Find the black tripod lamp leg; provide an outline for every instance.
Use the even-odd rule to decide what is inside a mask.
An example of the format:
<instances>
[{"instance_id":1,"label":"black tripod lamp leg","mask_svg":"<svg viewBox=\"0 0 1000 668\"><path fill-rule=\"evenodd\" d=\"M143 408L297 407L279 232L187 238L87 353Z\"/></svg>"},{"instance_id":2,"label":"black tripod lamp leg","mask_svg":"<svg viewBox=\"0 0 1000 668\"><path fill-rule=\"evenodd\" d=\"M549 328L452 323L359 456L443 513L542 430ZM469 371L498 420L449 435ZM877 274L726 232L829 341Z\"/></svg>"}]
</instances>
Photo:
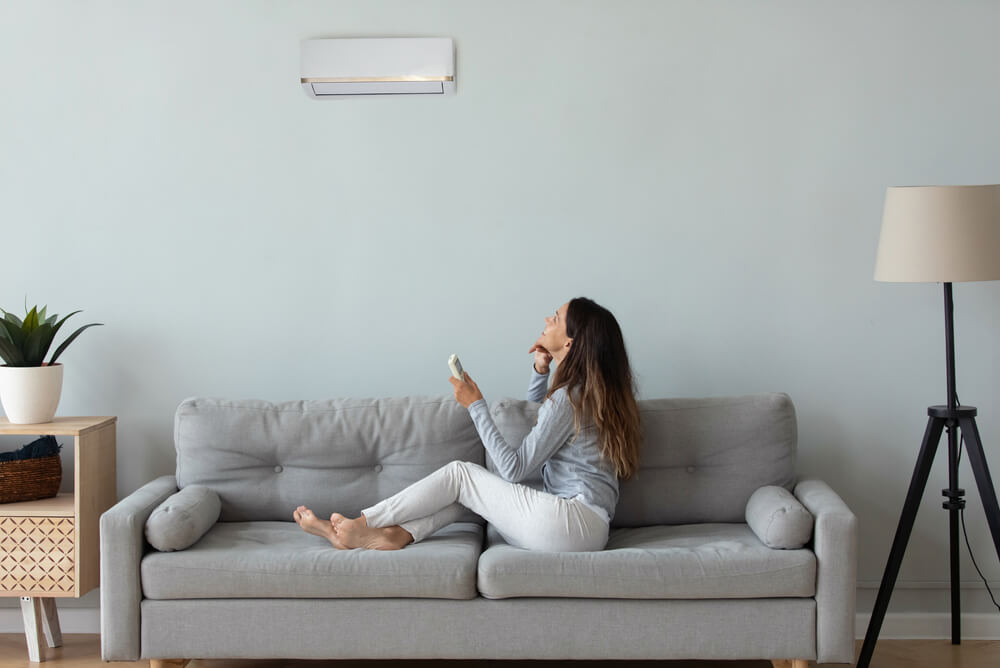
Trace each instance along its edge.
<instances>
[{"instance_id":1,"label":"black tripod lamp leg","mask_svg":"<svg viewBox=\"0 0 1000 668\"><path fill-rule=\"evenodd\" d=\"M998 505L996 490L991 478L977 426L974 417L960 418L960 429L965 439L970 465L973 470L979 492L999 560L1000 558L1000 509Z\"/></svg>"},{"instance_id":2,"label":"black tripod lamp leg","mask_svg":"<svg viewBox=\"0 0 1000 668\"><path fill-rule=\"evenodd\" d=\"M949 487L941 491L947 499L941 506L948 510L949 522L949 548L951 611L951 633L953 646L961 644L961 607L959 535L960 525L960 512L965 507L964 490L958 487L958 461L959 449L958 422L949 420L946 424L947 432L949 472Z\"/></svg>"},{"instance_id":3,"label":"black tripod lamp leg","mask_svg":"<svg viewBox=\"0 0 1000 668\"><path fill-rule=\"evenodd\" d=\"M886 567L858 661L857 668L868 668L906 548L911 533L921 498L925 488L945 423L944 418L930 417L928 423L898 525Z\"/></svg>"}]
</instances>

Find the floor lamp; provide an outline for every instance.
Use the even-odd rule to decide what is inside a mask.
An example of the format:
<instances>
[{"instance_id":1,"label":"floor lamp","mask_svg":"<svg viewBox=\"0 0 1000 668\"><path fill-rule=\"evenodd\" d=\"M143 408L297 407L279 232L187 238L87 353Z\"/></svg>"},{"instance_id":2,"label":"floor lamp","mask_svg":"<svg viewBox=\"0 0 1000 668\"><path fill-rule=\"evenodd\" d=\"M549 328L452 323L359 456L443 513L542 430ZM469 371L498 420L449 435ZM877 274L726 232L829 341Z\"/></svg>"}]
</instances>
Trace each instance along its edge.
<instances>
[{"instance_id":1,"label":"floor lamp","mask_svg":"<svg viewBox=\"0 0 1000 668\"><path fill-rule=\"evenodd\" d=\"M875 280L895 282L939 282L944 283L947 404L928 407L928 422L857 666L868 668L942 432L948 430L949 487L941 491L946 498L943 507L949 511L952 638L952 644L961 644L959 581L959 511L965 507L964 490L958 487L959 431L963 438L997 553L1000 559L1000 510L975 419L977 408L958 405L955 378L955 366L952 282L1000 280L1000 185L977 186L888 187L876 263Z\"/></svg>"}]
</instances>

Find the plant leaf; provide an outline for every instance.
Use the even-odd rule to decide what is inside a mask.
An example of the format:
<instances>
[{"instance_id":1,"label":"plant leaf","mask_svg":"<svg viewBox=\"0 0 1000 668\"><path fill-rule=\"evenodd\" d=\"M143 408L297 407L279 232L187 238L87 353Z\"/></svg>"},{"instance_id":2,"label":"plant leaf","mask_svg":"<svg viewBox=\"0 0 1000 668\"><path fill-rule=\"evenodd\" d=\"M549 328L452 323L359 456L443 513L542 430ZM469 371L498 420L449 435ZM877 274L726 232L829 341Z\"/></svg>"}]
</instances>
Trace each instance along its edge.
<instances>
[{"instance_id":1,"label":"plant leaf","mask_svg":"<svg viewBox=\"0 0 1000 668\"><path fill-rule=\"evenodd\" d=\"M26 335L20 322L15 323L8 319L0 320L0 328L2 328L7 335L5 338L9 339L19 350L22 348Z\"/></svg>"},{"instance_id":2,"label":"plant leaf","mask_svg":"<svg viewBox=\"0 0 1000 668\"><path fill-rule=\"evenodd\" d=\"M27 314L23 324L23 329L26 334L34 330L38 327L38 320L37 305Z\"/></svg>"},{"instance_id":3,"label":"plant leaf","mask_svg":"<svg viewBox=\"0 0 1000 668\"><path fill-rule=\"evenodd\" d=\"M81 312L81 310L77 310L69 314L56 324L54 328L53 337L59 330L68 318L77 313Z\"/></svg>"},{"instance_id":4,"label":"plant leaf","mask_svg":"<svg viewBox=\"0 0 1000 668\"><path fill-rule=\"evenodd\" d=\"M100 326L104 323L94 323L83 326L74 332L70 337L59 346L48 364L53 365L56 361L56 360L75 338L81 334L86 329L93 326Z\"/></svg>"},{"instance_id":5,"label":"plant leaf","mask_svg":"<svg viewBox=\"0 0 1000 668\"><path fill-rule=\"evenodd\" d=\"M31 332L27 337L23 347L24 361L32 366L41 366L50 347L55 334L51 325L43 324Z\"/></svg>"},{"instance_id":6,"label":"plant leaf","mask_svg":"<svg viewBox=\"0 0 1000 668\"><path fill-rule=\"evenodd\" d=\"M69 314L60 320L54 327L53 334L53 338L69 317L76 314L82 311L78 310ZM68 341L59 349L60 351L68 345ZM52 362L50 360L50 364L54 362L54 357ZM60 353L57 351L56 356Z\"/></svg>"},{"instance_id":7,"label":"plant leaf","mask_svg":"<svg viewBox=\"0 0 1000 668\"><path fill-rule=\"evenodd\" d=\"M59 323L60 325L64 322L70 317L78 313L82 312L82 310L77 310L70 313L63 318L62 319Z\"/></svg>"},{"instance_id":8,"label":"plant leaf","mask_svg":"<svg viewBox=\"0 0 1000 668\"><path fill-rule=\"evenodd\" d=\"M15 314L4 311L6 321L12 322L20 328L23 324L20 318L15 315Z\"/></svg>"},{"instance_id":9,"label":"plant leaf","mask_svg":"<svg viewBox=\"0 0 1000 668\"><path fill-rule=\"evenodd\" d=\"M23 364L23 356L20 349L6 338L0 338L0 357L10 366L19 366Z\"/></svg>"},{"instance_id":10,"label":"plant leaf","mask_svg":"<svg viewBox=\"0 0 1000 668\"><path fill-rule=\"evenodd\" d=\"M42 308L42 309L39 313L39 320L43 323L46 319L46 313L47 305Z\"/></svg>"}]
</instances>

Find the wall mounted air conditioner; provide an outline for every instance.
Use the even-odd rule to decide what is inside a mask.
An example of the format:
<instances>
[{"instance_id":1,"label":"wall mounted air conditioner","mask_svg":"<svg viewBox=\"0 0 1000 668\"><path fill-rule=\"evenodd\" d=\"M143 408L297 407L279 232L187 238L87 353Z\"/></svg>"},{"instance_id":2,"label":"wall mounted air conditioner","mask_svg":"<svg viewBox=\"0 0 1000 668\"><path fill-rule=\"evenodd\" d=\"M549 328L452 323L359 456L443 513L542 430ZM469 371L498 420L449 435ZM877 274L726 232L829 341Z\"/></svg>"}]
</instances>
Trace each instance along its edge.
<instances>
[{"instance_id":1,"label":"wall mounted air conditioner","mask_svg":"<svg viewBox=\"0 0 1000 668\"><path fill-rule=\"evenodd\" d=\"M453 39L448 38L340 38L305 40L301 46L301 84L310 96L320 98L366 95L419 94L452 94L455 88Z\"/></svg>"}]
</instances>

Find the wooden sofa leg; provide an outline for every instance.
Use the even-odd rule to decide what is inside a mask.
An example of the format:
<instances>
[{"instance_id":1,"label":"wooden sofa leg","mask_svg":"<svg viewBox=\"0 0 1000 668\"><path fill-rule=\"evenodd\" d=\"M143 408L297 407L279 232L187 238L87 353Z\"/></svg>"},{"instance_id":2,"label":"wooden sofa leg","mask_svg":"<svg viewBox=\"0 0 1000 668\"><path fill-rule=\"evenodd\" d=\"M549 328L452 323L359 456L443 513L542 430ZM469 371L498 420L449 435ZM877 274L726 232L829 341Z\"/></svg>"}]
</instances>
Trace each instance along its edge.
<instances>
[{"instance_id":1,"label":"wooden sofa leg","mask_svg":"<svg viewBox=\"0 0 1000 668\"><path fill-rule=\"evenodd\" d=\"M150 668L183 668L191 659L150 659Z\"/></svg>"},{"instance_id":2,"label":"wooden sofa leg","mask_svg":"<svg viewBox=\"0 0 1000 668\"><path fill-rule=\"evenodd\" d=\"M797 659L786 660L776 659L772 659L773 668L808 668L809 664L809 660Z\"/></svg>"}]
</instances>

